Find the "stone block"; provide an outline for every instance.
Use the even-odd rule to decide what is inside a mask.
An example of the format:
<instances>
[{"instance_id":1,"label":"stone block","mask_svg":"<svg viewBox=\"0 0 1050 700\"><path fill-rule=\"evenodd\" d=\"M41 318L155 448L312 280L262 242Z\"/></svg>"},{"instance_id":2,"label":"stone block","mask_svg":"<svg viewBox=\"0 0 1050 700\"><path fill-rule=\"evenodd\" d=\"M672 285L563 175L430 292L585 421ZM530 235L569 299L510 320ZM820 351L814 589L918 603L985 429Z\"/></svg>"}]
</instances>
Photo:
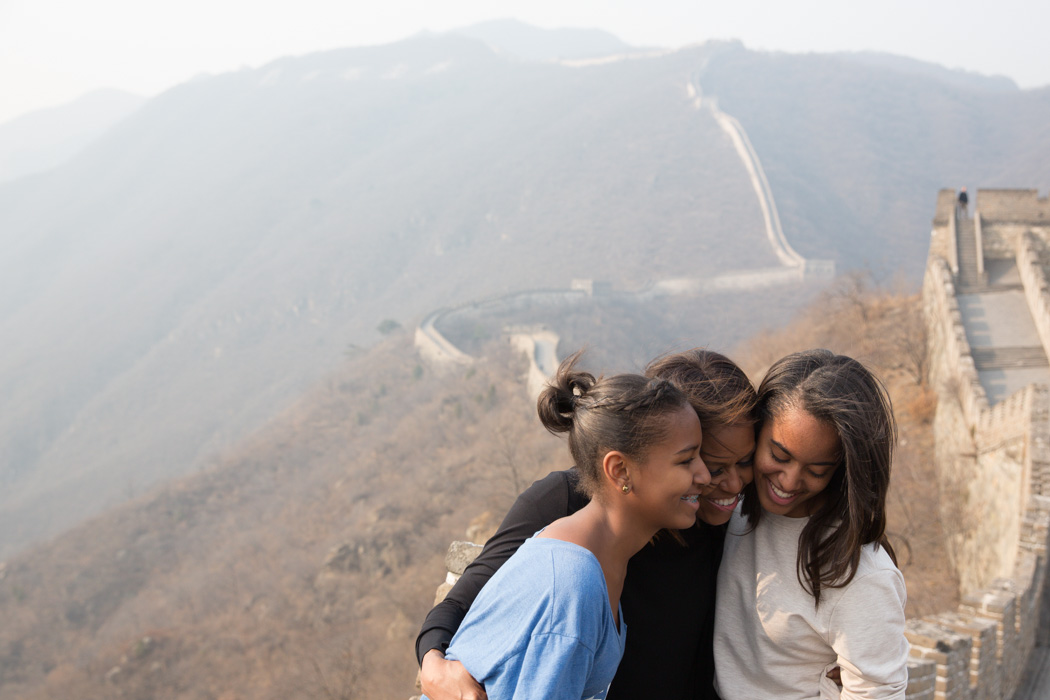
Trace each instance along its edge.
<instances>
[{"instance_id":1,"label":"stone block","mask_svg":"<svg viewBox=\"0 0 1050 700\"><path fill-rule=\"evenodd\" d=\"M484 547L471 542L453 541L450 546L445 558L445 563L448 571L457 575L462 574L465 569L478 556Z\"/></svg>"},{"instance_id":2,"label":"stone block","mask_svg":"<svg viewBox=\"0 0 1050 700\"><path fill-rule=\"evenodd\" d=\"M928 619L961 634L969 636L973 640L969 665L969 692L973 700L1001 700L1001 676L998 659L998 648L997 644L998 624L995 620L955 612L939 614Z\"/></svg>"},{"instance_id":3,"label":"stone block","mask_svg":"<svg viewBox=\"0 0 1050 700\"><path fill-rule=\"evenodd\" d=\"M440 584L436 590L434 601L433 605L436 605L445 599L446 596L453 586L447 582L443 582L445 583Z\"/></svg>"},{"instance_id":4,"label":"stone block","mask_svg":"<svg viewBox=\"0 0 1050 700\"><path fill-rule=\"evenodd\" d=\"M910 657L933 662L936 666L934 685L936 697L954 700L968 697L970 690L969 670L973 644L972 638L965 634L959 634L950 628L938 623L936 619L924 618L920 620L907 620L905 635L911 645Z\"/></svg>"}]
</instances>

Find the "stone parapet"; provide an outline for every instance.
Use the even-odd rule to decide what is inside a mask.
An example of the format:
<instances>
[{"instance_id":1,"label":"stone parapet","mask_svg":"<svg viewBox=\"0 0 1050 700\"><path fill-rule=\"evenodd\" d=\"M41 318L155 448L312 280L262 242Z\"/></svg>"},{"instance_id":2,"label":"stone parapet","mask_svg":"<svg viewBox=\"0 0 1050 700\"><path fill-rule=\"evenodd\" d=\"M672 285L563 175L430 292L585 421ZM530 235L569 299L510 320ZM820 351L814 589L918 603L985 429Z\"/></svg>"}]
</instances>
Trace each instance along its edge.
<instances>
[{"instance_id":1,"label":"stone parapet","mask_svg":"<svg viewBox=\"0 0 1050 700\"><path fill-rule=\"evenodd\" d=\"M911 656L918 659L933 662L935 666L935 690L934 697L938 700L949 698L964 697L969 691L969 670L973 644L972 638L964 634L960 634L932 620L908 620L906 631Z\"/></svg>"},{"instance_id":2,"label":"stone parapet","mask_svg":"<svg viewBox=\"0 0 1050 700\"><path fill-rule=\"evenodd\" d=\"M957 199L956 192L952 189L945 188L938 191L934 220L933 218L933 227L946 226L954 215ZM940 257L945 257L942 253Z\"/></svg>"},{"instance_id":3,"label":"stone parapet","mask_svg":"<svg viewBox=\"0 0 1050 700\"><path fill-rule=\"evenodd\" d=\"M999 664L997 622L992 620L958 612L944 613L924 618L926 620L955 633L969 638L972 642L968 673L968 681L972 700L998 700L1001 696L1002 681Z\"/></svg>"},{"instance_id":4,"label":"stone parapet","mask_svg":"<svg viewBox=\"0 0 1050 700\"><path fill-rule=\"evenodd\" d=\"M1001 221L1031 223L1035 224L1050 222L1050 197L1040 197L1037 189L979 189L977 196L977 205L986 221Z\"/></svg>"},{"instance_id":5,"label":"stone parapet","mask_svg":"<svg viewBox=\"0 0 1050 700\"><path fill-rule=\"evenodd\" d=\"M905 696L907 700L934 700L936 691L936 682L937 664L932 661L912 657L908 663L908 683Z\"/></svg>"},{"instance_id":6,"label":"stone parapet","mask_svg":"<svg viewBox=\"0 0 1050 700\"><path fill-rule=\"evenodd\" d=\"M1029 385L991 407L979 412L975 428L976 443L979 451L984 452L1000 448L1011 441L1022 440L1026 437L1034 404L1040 389L1037 385Z\"/></svg>"},{"instance_id":7,"label":"stone parapet","mask_svg":"<svg viewBox=\"0 0 1050 700\"><path fill-rule=\"evenodd\" d=\"M1042 242L1030 232L1026 232L1020 238L1017 249L1017 265L1030 311L1045 352L1050 356L1050 289L1041 258Z\"/></svg>"},{"instance_id":8,"label":"stone parapet","mask_svg":"<svg viewBox=\"0 0 1050 700\"><path fill-rule=\"evenodd\" d=\"M959 404L969 424L974 426L978 424L980 414L988 408L987 395L980 382L956 297L952 275L944 259L932 255L928 264L923 287L923 302L928 338L928 353L937 361L930 364L931 382L939 393L952 394Z\"/></svg>"}]
</instances>

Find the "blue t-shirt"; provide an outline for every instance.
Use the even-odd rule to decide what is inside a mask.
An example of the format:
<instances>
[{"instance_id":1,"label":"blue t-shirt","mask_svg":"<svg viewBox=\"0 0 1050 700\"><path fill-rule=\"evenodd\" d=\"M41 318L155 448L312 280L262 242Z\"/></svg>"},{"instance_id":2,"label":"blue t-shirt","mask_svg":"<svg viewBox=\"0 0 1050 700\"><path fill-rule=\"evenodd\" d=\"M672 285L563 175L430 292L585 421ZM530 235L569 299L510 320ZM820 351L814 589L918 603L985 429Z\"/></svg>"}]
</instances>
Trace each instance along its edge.
<instances>
[{"instance_id":1,"label":"blue t-shirt","mask_svg":"<svg viewBox=\"0 0 1050 700\"><path fill-rule=\"evenodd\" d=\"M604 700L623 653L626 631L622 618L619 631L611 611L606 582L599 563L591 551L574 544L552 538L531 538L500 568L478 595L446 652L446 658L459 661L483 685L490 700Z\"/></svg>"}]
</instances>

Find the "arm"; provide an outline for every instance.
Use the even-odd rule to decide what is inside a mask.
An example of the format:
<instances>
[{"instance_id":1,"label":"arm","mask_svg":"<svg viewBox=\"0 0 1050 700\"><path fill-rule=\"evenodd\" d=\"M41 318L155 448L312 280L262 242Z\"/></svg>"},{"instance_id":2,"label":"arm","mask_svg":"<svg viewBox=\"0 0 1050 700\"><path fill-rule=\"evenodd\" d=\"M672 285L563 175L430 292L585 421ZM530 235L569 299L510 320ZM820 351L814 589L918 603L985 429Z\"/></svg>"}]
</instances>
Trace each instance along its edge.
<instances>
[{"instance_id":1,"label":"arm","mask_svg":"<svg viewBox=\"0 0 1050 700\"><path fill-rule=\"evenodd\" d=\"M906 590L902 574L895 568L881 569L853 580L836 605L831 617L829 642L836 653L841 671L842 692L840 697L844 700L860 699L903 700L907 684L907 663L909 647L904 635Z\"/></svg>"},{"instance_id":2,"label":"arm","mask_svg":"<svg viewBox=\"0 0 1050 700\"><path fill-rule=\"evenodd\" d=\"M440 700L444 698L455 700L487 700L487 695L484 689L470 674L459 661L445 659L444 653L438 649L431 649L425 653L421 663L420 684L423 693L432 700Z\"/></svg>"},{"instance_id":3,"label":"arm","mask_svg":"<svg viewBox=\"0 0 1050 700\"><path fill-rule=\"evenodd\" d=\"M551 473L531 486L519 496L508 512L496 534L489 540L476 560L468 566L459 580L444 599L431 610L425 620L416 642L417 659L422 663L427 652L434 649L444 652L478 593L486 582L518 548L524 540L555 520L575 512L586 503L586 499L575 491L578 476L574 469Z\"/></svg>"}]
</instances>

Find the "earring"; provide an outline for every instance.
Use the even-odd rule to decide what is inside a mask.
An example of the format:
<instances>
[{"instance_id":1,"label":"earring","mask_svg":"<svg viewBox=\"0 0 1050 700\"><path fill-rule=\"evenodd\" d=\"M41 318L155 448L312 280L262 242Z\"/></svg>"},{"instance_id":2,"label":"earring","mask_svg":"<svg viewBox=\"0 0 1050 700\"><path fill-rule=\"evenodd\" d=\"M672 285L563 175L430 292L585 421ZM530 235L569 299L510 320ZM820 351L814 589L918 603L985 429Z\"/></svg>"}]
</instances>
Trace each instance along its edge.
<instances>
[{"instance_id":1,"label":"earring","mask_svg":"<svg viewBox=\"0 0 1050 700\"><path fill-rule=\"evenodd\" d=\"M622 492L625 494L629 493L631 487L630 487L629 483L624 483L621 488Z\"/></svg>"}]
</instances>

